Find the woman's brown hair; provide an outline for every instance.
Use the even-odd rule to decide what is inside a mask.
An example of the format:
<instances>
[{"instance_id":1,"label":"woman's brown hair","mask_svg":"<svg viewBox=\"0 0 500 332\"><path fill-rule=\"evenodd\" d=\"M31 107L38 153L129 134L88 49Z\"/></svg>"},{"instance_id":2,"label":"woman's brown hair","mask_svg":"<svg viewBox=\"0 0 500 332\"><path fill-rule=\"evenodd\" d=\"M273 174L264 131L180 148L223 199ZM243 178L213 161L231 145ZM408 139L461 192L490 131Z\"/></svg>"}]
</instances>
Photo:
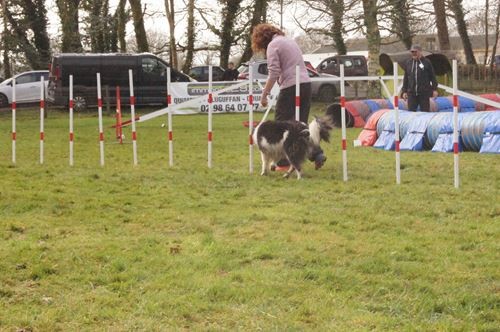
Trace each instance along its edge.
<instances>
[{"instance_id":1,"label":"woman's brown hair","mask_svg":"<svg viewBox=\"0 0 500 332\"><path fill-rule=\"evenodd\" d=\"M254 53L258 53L262 51L266 51L269 44L271 42L274 35L279 35L283 36L284 32L278 28L270 24L264 23L258 25L253 28L252 37L252 49Z\"/></svg>"}]
</instances>

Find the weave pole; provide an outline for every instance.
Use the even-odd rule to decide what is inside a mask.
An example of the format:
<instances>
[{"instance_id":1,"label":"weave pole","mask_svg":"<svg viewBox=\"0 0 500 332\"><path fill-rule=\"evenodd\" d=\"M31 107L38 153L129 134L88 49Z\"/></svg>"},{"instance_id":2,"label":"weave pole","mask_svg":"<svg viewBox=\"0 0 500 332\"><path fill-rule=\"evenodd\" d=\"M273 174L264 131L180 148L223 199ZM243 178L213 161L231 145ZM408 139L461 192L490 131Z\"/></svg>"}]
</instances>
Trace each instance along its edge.
<instances>
[{"instance_id":1,"label":"weave pole","mask_svg":"<svg viewBox=\"0 0 500 332\"><path fill-rule=\"evenodd\" d=\"M295 107L295 119L296 121L300 121L300 69L299 65L296 65L296 88Z\"/></svg>"},{"instance_id":2,"label":"weave pole","mask_svg":"<svg viewBox=\"0 0 500 332\"><path fill-rule=\"evenodd\" d=\"M348 182L347 159L347 149L346 126L346 121L345 98L345 91L344 68L344 64L340 64L340 92L341 114L342 136L342 149L343 171L343 180Z\"/></svg>"},{"instance_id":3,"label":"weave pole","mask_svg":"<svg viewBox=\"0 0 500 332\"><path fill-rule=\"evenodd\" d=\"M104 136L103 129L102 108L102 103L101 88L101 84L100 73L96 73L97 81L98 112L99 130L99 134L100 156L100 165L104 167Z\"/></svg>"},{"instance_id":4,"label":"weave pole","mask_svg":"<svg viewBox=\"0 0 500 332\"><path fill-rule=\"evenodd\" d=\"M40 105L40 164L44 164L44 115L45 106L44 85L44 78L42 74L41 78Z\"/></svg>"},{"instance_id":5,"label":"weave pole","mask_svg":"<svg viewBox=\"0 0 500 332\"><path fill-rule=\"evenodd\" d=\"M212 140L213 136L212 131L212 104L213 100L212 91L212 67L210 64L209 68L209 72L208 93L208 168L212 168Z\"/></svg>"},{"instance_id":6,"label":"weave pole","mask_svg":"<svg viewBox=\"0 0 500 332\"><path fill-rule=\"evenodd\" d=\"M172 102L170 91L171 89L171 68L167 66L167 105L168 111L167 115L168 119L168 130L169 152L169 165L171 168L174 164L173 145L173 137L172 116L173 110L170 106Z\"/></svg>"},{"instance_id":7,"label":"weave pole","mask_svg":"<svg viewBox=\"0 0 500 332\"><path fill-rule=\"evenodd\" d=\"M12 164L16 164L16 134L16 80L17 79L13 78L12 83L12 105L11 103L12 111Z\"/></svg>"},{"instance_id":8,"label":"weave pole","mask_svg":"<svg viewBox=\"0 0 500 332\"><path fill-rule=\"evenodd\" d=\"M135 99L134 92L133 77L133 73L131 69L129 69L129 80L130 96L131 118L132 139L133 153L133 160L134 166L137 166L138 162L137 151L137 141L136 143L137 137L136 131L135 112Z\"/></svg>"},{"instance_id":9,"label":"weave pole","mask_svg":"<svg viewBox=\"0 0 500 332\"><path fill-rule=\"evenodd\" d=\"M70 75L69 78L69 165L72 166L74 165L74 138L73 117L73 102L74 104L73 97L73 75Z\"/></svg>"},{"instance_id":10,"label":"weave pole","mask_svg":"<svg viewBox=\"0 0 500 332\"><path fill-rule=\"evenodd\" d=\"M249 173L253 173L253 136L252 138L253 130L253 69L251 64L249 64L249 85L248 89L249 93L248 97L249 115L249 169Z\"/></svg>"},{"instance_id":11,"label":"weave pole","mask_svg":"<svg viewBox=\"0 0 500 332\"><path fill-rule=\"evenodd\" d=\"M121 96L120 87L116 85L116 129L115 131L116 137L119 141L120 144L123 144L123 135L121 105Z\"/></svg>"},{"instance_id":12,"label":"weave pole","mask_svg":"<svg viewBox=\"0 0 500 332\"><path fill-rule=\"evenodd\" d=\"M453 138L454 160L454 187L459 189L459 153L458 132L458 94L457 96L458 88L457 61L458 60L453 60L452 66L453 74Z\"/></svg>"},{"instance_id":13,"label":"weave pole","mask_svg":"<svg viewBox=\"0 0 500 332\"><path fill-rule=\"evenodd\" d=\"M401 176L400 155L400 131L399 122L400 124L399 117L399 104L397 87L398 85L398 66L397 62L393 62L393 86L394 84L393 91L394 110L395 118L395 147L396 169L396 183L399 184L401 183Z\"/></svg>"}]
</instances>

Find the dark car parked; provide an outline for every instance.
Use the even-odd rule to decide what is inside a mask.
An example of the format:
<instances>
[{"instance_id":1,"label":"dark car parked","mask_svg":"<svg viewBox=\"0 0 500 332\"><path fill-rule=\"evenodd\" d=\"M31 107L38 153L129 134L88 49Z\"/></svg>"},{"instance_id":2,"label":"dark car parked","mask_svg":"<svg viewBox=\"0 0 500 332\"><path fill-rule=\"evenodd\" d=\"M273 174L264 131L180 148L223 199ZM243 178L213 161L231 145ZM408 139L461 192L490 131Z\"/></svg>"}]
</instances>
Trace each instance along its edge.
<instances>
[{"instance_id":1,"label":"dark car parked","mask_svg":"<svg viewBox=\"0 0 500 332\"><path fill-rule=\"evenodd\" d=\"M120 87L122 102L127 104L129 100L129 69L133 71L134 87L134 94L138 105L166 104L167 69L169 65L161 59L152 54L146 53L139 54L58 54L53 57L50 69L47 99L50 103L60 106L67 106L69 98L69 76L73 75L74 92L73 97L75 110L83 110L88 106L97 104L97 83L96 74L100 72L103 99L107 92L113 102L117 87ZM171 69L171 82L187 82L192 81L190 77L174 69Z\"/></svg>"},{"instance_id":2,"label":"dark car parked","mask_svg":"<svg viewBox=\"0 0 500 332\"><path fill-rule=\"evenodd\" d=\"M207 82L209 79L209 66L194 66L196 67L192 67L189 73L189 76L198 81L203 82ZM223 79L224 70L222 67L218 66L212 66L212 77L213 81L222 81Z\"/></svg>"},{"instance_id":3,"label":"dark car parked","mask_svg":"<svg viewBox=\"0 0 500 332\"><path fill-rule=\"evenodd\" d=\"M367 62L365 57L360 55L337 55L325 59L316 67L317 71L322 73L326 73L339 76L340 74L340 64L344 64L344 76L368 76L368 71Z\"/></svg>"}]
</instances>

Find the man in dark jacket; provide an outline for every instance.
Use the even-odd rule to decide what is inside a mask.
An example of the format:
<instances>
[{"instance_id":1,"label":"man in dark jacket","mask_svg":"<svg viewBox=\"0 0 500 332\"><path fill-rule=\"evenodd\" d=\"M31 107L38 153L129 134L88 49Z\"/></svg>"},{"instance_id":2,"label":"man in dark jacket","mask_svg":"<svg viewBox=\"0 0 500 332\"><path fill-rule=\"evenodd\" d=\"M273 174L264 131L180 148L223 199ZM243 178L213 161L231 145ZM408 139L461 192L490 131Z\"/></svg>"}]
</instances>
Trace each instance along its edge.
<instances>
[{"instance_id":1,"label":"man in dark jacket","mask_svg":"<svg viewBox=\"0 0 500 332\"><path fill-rule=\"evenodd\" d=\"M225 81L233 81L238 79L238 77L239 73L237 69L234 68L234 63L229 61L228 68L224 71L222 80Z\"/></svg>"},{"instance_id":2,"label":"man in dark jacket","mask_svg":"<svg viewBox=\"0 0 500 332\"><path fill-rule=\"evenodd\" d=\"M408 99L408 110L415 112L419 105L422 112L430 112L430 103L429 98L439 96L437 91L438 85L432 65L429 60L422 56L422 48L418 45L413 45L410 50L412 58L407 61L404 68L405 71L403 83L402 94L403 99Z\"/></svg>"}]
</instances>

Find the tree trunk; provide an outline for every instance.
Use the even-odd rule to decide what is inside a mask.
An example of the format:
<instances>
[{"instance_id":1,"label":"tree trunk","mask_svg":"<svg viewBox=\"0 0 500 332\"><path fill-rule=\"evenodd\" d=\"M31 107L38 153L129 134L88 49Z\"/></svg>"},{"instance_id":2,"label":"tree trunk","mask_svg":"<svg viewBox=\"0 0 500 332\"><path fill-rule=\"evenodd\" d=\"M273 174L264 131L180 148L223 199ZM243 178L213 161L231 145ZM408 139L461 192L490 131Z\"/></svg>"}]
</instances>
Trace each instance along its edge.
<instances>
[{"instance_id":1,"label":"tree trunk","mask_svg":"<svg viewBox=\"0 0 500 332\"><path fill-rule=\"evenodd\" d=\"M447 25L447 20L445 4L445 0L433 0L434 13L435 13L437 31L439 43L439 48L443 51L451 49L450 45L448 28Z\"/></svg>"},{"instance_id":2,"label":"tree trunk","mask_svg":"<svg viewBox=\"0 0 500 332\"><path fill-rule=\"evenodd\" d=\"M475 59L471 43L468 35L466 21L465 23L463 8L462 4L462 0L450 0L450 7L454 14L457 26L458 32L462 41L463 46L467 64L476 64L476 59Z\"/></svg>"},{"instance_id":3,"label":"tree trunk","mask_svg":"<svg viewBox=\"0 0 500 332\"><path fill-rule=\"evenodd\" d=\"M178 69L178 65L177 52L175 34L175 11L174 4L173 0L164 0L166 12L167 19L169 27L169 35L170 33L169 42L169 51L170 63L173 68Z\"/></svg>"},{"instance_id":4,"label":"tree trunk","mask_svg":"<svg viewBox=\"0 0 500 332\"><path fill-rule=\"evenodd\" d=\"M149 52L149 46L145 29L144 22L144 17L142 9L141 0L129 0L131 8L133 20L134 29L136 38L137 46L137 52Z\"/></svg>"},{"instance_id":5,"label":"tree trunk","mask_svg":"<svg viewBox=\"0 0 500 332\"><path fill-rule=\"evenodd\" d=\"M410 49L412 44L412 34L410 28L410 24L409 20L411 15L409 9L407 0L392 0L392 8L393 12L392 15L394 22L394 29L399 38L403 43L405 45L406 49Z\"/></svg>"},{"instance_id":6,"label":"tree trunk","mask_svg":"<svg viewBox=\"0 0 500 332\"><path fill-rule=\"evenodd\" d=\"M187 38L187 46L185 59L184 64L182 69L184 73L188 73L192 66L194 51L194 44L196 36L195 28L194 11L194 0L188 0L187 11L188 9L188 15Z\"/></svg>"},{"instance_id":7,"label":"tree trunk","mask_svg":"<svg viewBox=\"0 0 500 332\"><path fill-rule=\"evenodd\" d=\"M251 41L251 35L254 27L261 23L266 22L266 17L268 2L267 0L255 0L253 7L253 12L250 29L248 35L247 33L245 48L242 56L240 60L240 63L246 62L250 60L252 56Z\"/></svg>"},{"instance_id":8,"label":"tree trunk","mask_svg":"<svg viewBox=\"0 0 500 332\"><path fill-rule=\"evenodd\" d=\"M9 10L7 6L4 12L6 20L8 20L15 39L16 40L12 39L11 49L15 49L14 44L20 48L24 53L27 61L31 68L39 68L40 65L39 60L39 56L38 52L34 46L30 42L27 35L28 28L25 26L18 25L23 23L23 18L15 17L13 15ZM25 11L25 8L22 9Z\"/></svg>"},{"instance_id":9,"label":"tree trunk","mask_svg":"<svg viewBox=\"0 0 500 332\"><path fill-rule=\"evenodd\" d=\"M120 51L122 53L126 52L126 42L125 38L126 30L126 25L128 21L128 15L125 9L126 4L127 0L119 0L114 16L114 33L116 36L116 42L112 42L112 48L114 52Z\"/></svg>"},{"instance_id":10,"label":"tree trunk","mask_svg":"<svg viewBox=\"0 0 500 332\"><path fill-rule=\"evenodd\" d=\"M500 37L500 1L498 1L496 18L495 23L495 41L492 48L491 61L490 66L493 67L495 59L497 46L498 46L498 42Z\"/></svg>"},{"instance_id":11,"label":"tree trunk","mask_svg":"<svg viewBox=\"0 0 500 332\"><path fill-rule=\"evenodd\" d=\"M222 13L223 19L221 29L220 39L221 43L220 60L220 66L226 69L229 61L231 47L234 41L233 30L236 17L238 11L239 11L242 0L226 0L226 5Z\"/></svg>"},{"instance_id":12,"label":"tree trunk","mask_svg":"<svg viewBox=\"0 0 500 332\"><path fill-rule=\"evenodd\" d=\"M488 17L489 7L489 1L487 0L485 0L485 11L484 16L485 36L485 47L484 60L483 64L486 66L488 58L489 48L489 31L488 27L489 21Z\"/></svg>"},{"instance_id":13,"label":"tree trunk","mask_svg":"<svg viewBox=\"0 0 500 332\"><path fill-rule=\"evenodd\" d=\"M8 51L10 49L9 40L9 33L6 15L7 8L6 7L6 0L2 0L3 10L2 9L3 17L3 29L2 36L1 45L3 49L2 51L3 61L3 67L4 79L10 78L12 75L10 63L10 59Z\"/></svg>"},{"instance_id":14,"label":"tree trunk","mask_svg":"<svg viewBox=\"0 0 500 332\"><path fill-rule=\"evenodd\" d=\"M345 12L344 0L337 0L335 1L327 1L330 10L332 14L333 25L331 31L332 37L336 48L339 55L344 55L347 53L347 49L345 43L343 35L344 26L343 25L343 19Z\"/></svg>"},{"instance_id":15,"label":"tree trunk","mask_svg":"<svg viewBox=\"0 0 500 332\"><path fill-rule=\"evenodd\" d=\"M38 53L38 65L32 69L47 69L49 63L51 59L51 53L50 42L47 29L47 11L43 0L36 0L32 1L25 1L26 7L25 6L26 17L28 20L30 29L33 31L33 44Z\"/></svg>"},{"instance_id":16,"label":"tree trunk","mask_svg":"<svg viewBox=\"0 0 500 332\"><path fill-rule=\"evenodd\" d=\"M66 53L71 52L76 52L78 53L83 51L81 40L81 36L79 30L79 21L78 8L80 4L80 0L55 0L59 11L59 15L61 20L62 36L62 40L61 51Z\"/></svg>"},{"instance_id":17,"label":"tree trunk","mask_svg":"<svg viewBox=\"0 0 500 332\"><path fill-rule=\"evenodd\" d=\"M377 4L377 0L363 0L364 22L366 29L366 36L368 44L368 74L371 76L375 76L379 75L379 56L381 39L377 19L378 9ZM380 97L380 84L376 81L368 81L368 98Z\"/></svg>"}]
</instances>

